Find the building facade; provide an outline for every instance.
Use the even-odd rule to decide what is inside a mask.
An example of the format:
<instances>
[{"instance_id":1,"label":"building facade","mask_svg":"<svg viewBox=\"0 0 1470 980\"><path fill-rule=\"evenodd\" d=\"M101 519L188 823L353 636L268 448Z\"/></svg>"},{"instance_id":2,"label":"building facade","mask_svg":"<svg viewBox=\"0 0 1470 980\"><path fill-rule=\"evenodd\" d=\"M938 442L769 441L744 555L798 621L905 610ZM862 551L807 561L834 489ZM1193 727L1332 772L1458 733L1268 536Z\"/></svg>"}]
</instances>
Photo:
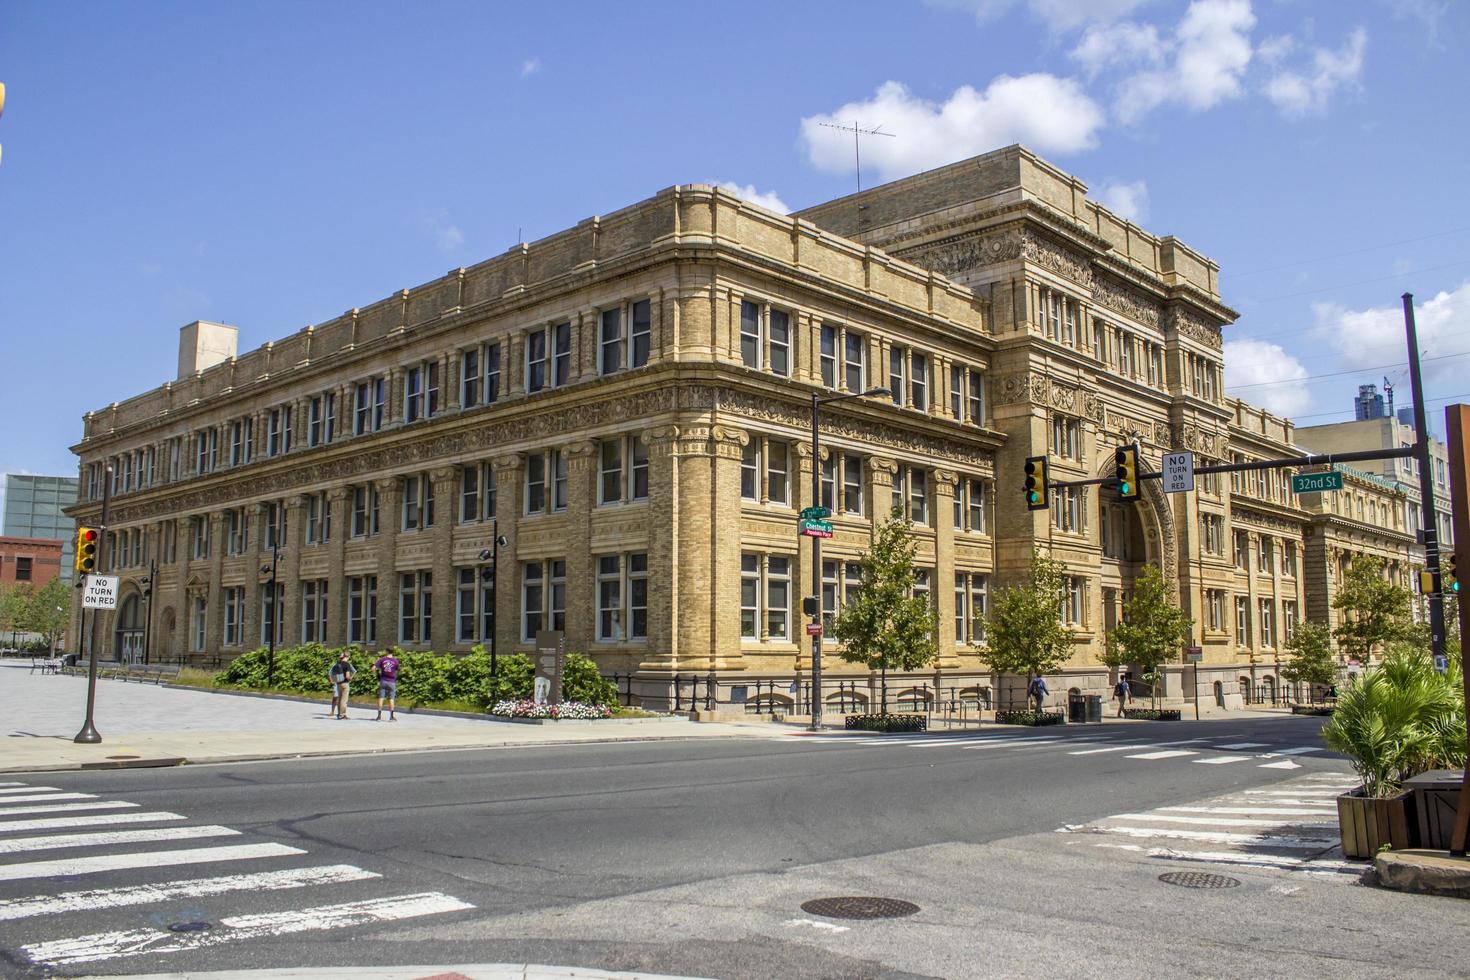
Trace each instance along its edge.
<instances>
[{"instance_id":1,"label":"building facade","mask_svg":"<svg viewBox=\"0 0 1470 980\"><path fill-rule=\"evenodd\" d=\"M40 589L59 576L61 561L61 542L47 539L4 536L0 538L0 586L27 586Z\"/></svg>"},{"instance_id":2,"label":"building facade","mask_svg":"<svg viewBox=\"0 0 1470 980\"><path fill-rule=\"evenodd\" d=\"M63 548L60 564L60 576L70 583L73 570L74 522L64 511L77 501L78 480L74 477L40 476L7 474L3 530L6 536L52 539L61 542Z\"/></svg>"},{"instance_id":3,"label":"building facade","mask_svg":"<svg viewBox=\"0 0 1470 980\"><path fill-rule=\"evenodd\" d=\"M798 601L819 581L828 610L857 588L857 558L895 506L915 521L919 583L937 609L940 675L985 688L996 683L979 660L989 599L1045 548L1069 567L1061 615L1076 637L1067 685L1098 690L1109 681L1096 656L1145 562L1162 567L1205 655L1200 680L1220 693L1274 678L1280 645L1307 604L1302 560L1313 514L1290 494L1288 474L1201 479L1197 493L1166 495L1146 480L1144 501L1127 505L1097 486L1057 490L1047 511L1032 513L1022 503L1022 460L1049 453L1054 479L1103 477L1117 445L1136 438L1151 470L1171 448L1193 449L1202 462L1291 455L1291 423L1223 395L1221 330L1236 317L1219 296L1218 267L1174 238L1156 238L1086 198L1084 184L1017 146L782 217L706 185L685 185L235 357L230 328L206 323L184 328L177 380L86 416L77 521L99 521L103 481L111 479L106 564L124 578L121 609L105 627L120 650L141 622L141 580L155 561L153 651L171 657L230 655L276 639L465 652L494 631L500 651L529 649L538 629L556 628L609 673L634 674L633 690L660 698L676 674L716 672L722 684L805 677L812 655ZM795 518L812 500L814 470L835 529L816 570ZM810 455L811 397L881 388L890 391L825 406L821 458ZM493 587L479 556L503 535ZM826 676L848 677L827 644Z\"/></svg>"}]
</instances>

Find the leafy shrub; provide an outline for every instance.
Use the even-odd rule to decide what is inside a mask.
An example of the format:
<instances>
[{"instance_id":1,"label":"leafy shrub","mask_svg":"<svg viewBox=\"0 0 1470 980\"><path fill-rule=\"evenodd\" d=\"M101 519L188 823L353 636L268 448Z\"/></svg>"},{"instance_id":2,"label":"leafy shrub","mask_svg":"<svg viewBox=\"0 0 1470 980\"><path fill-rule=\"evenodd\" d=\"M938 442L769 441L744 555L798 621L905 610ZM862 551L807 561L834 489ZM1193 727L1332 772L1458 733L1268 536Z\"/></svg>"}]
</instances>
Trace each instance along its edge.
<instances>
[{"instance_id":1,"label":"leafy shrub","mask_svg":"<svg viewBox=\"0 0 1470 980\"><path fill-rule=\"evenodd\" d=\"M1060 724L1064 723L1064 715L1059 711L1037 711L1030 709L998 709L995 720L997 724L1005 724L1031 726L1042 726Z\"/></svg>"},{"instance_id":2,"label":"leafy shrub","mask_svg":"<svg viewBox=\"0 0 1470 980\"><path fill-rule=\"evenodd\" d=\"M568 653L564 659L562 682L562 695L564 700L575 701L591 704L614 705L618 704L618 692L614 683L602 677L596 665L590 658L578 653ZM527 680L527 693L531 691L531 681Z\"/></svg>"},{"instance_id":3,"label":"leafy shrub","mask_svg":"<svg viewBox=\"0 0 1470 980\"><path fill-rule=\"evenodd\" d=\"M1123 714L1125 718L1140 720L1177 721L1181 720L1181 711L1177 709L1131 708L1126 708Z\"/></svg>"},{"instance_id":4,"label":"leafy shrub","mask_svg":"<svg viewBox=\"0 0 1470 980\"><path fill-rule=\"evenodd\" d=\"M1291 704L1291 714L1298 715L1321 716L1329 716L1333 714L1334 710L1333 706L1298 704Z\"/></svg>"},{"instance_id":5,"label":"leafy shrub","mask_svg":"<svg viewBox=\"0 0 1470 980\"><path fill-rule=\"evenodd\" d=\"M919 714L876 714L848 715L845 719L845 728L849 730L857 730L889 733L898 732L910 732L925 731L927 722L926 716Z\"/></svg>"}]
</instances>

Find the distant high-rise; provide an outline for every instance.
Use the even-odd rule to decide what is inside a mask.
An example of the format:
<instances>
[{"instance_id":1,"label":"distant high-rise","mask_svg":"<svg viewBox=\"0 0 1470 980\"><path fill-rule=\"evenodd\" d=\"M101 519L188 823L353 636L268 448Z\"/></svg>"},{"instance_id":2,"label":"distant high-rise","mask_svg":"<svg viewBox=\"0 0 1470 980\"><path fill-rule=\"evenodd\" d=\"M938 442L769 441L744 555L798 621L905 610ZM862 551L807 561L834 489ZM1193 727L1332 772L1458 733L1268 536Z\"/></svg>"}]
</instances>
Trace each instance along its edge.
<instances>
[{"instance_id":1,"label":"distant high-rise","mask_svg":"<svg viewBox=\"0 0 1470 980\"><path fill-rule=\"evenodd\" d=\"M70 582L74 563L72 559L74 521L61 511L76 502L78 493L78 479L74 477L11 475L6 475L3 532L7 536L58 540L63 542L60 571L61 577Z\"/></svg>"},{"instance_id":2,"label":"distant high-rise","mask_svg":"<svg viewBox=\"0 0 1470 980\"><path fill-rule=\"evenodd\" d=\"M1379 394L1375 384L1359 385L1359 392L1355 404L1357 421L1369 420L1387 417L1383 395Z\"/></svg>"}]
</instances>

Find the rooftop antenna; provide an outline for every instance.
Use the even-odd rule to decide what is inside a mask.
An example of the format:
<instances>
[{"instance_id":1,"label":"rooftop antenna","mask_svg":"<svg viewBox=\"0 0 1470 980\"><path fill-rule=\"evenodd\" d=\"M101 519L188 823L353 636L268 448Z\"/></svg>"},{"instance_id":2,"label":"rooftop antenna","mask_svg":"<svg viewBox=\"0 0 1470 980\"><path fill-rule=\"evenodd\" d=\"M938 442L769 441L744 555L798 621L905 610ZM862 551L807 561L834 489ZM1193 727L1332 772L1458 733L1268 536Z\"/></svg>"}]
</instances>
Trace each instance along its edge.
<instances>
[{"instance_id":1,"label":"rooftop antenna","mask_svg":"<svg viewBox=\"0 0 1470 980\"><path fill-rule=\"evenodd\" d=\"M861 193L860 146L860 135L870 135L883 136L892 138L897 135L881 131L881 124L870 129L864 129L858 121L850 125L835 123L824 122L819 125L845 132L852 132L854 137L855 168L857 179L857 191Z\"/></svg>"}]
</instances>

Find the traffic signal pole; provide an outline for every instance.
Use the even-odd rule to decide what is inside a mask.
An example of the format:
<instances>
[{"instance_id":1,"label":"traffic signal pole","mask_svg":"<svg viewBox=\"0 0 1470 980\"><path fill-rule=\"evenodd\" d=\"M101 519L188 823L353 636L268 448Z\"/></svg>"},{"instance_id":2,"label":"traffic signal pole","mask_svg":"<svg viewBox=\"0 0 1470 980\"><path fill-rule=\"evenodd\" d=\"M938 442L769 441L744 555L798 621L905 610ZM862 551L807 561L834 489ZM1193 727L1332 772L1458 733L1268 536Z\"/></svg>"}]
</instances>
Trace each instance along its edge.
<instances>
[{"instance_id":1,"label":"traffic signal pole","mask_svg":"<svg viewBox=\"0 0 1470 980\"><path fill-rule=\"evenodd\" d=\"M1431 653L1437 657L1445 655L1445 627L1440 574L1440 556L1437 512L1435 507L1431 456L1413 306L1413 295L1405 292L1402 296L1408 353L1416 438L1413 448L1419 474L1426 570L1430 573L1435 587L1428 597L1431 632Z\"/></svg>"},{"instance_id":2,"label":"traffic signal pole","mask_svg":"<svg viewBox=\"0 0 1470 980\"><path fill-rule=\"evenodd\" d=\"M97 624L98 614L94 611L89 645L87 702L85 719L82 728L74 738L74 742L84 744L99 744L102 739L94 724L95 699L97 676ZM107 534L113 467L109 462L103 466L104 481L101 517L98 529L98 548L97 567L100 572L106 570L108 561ZM85 618L85 605L81 615Z\"/></svg>"},{"instance_id":3,"label":"traffic signal pole","mask_svg":"<svg viewBox=\"0 0 1470 980\"><path fill-rule=\"evenodd\" d=\"M1452 560L1470 556L1470 405L1459 404L1447 406L1445 410L1449 455L1450 494L1454 548ZM1470 842L1470 767L1462 778L1454 826L1449 842L1451 855L1463 857ZM1461 676L1466 707L1470 708L1470 637L1470 602L1462 593L1457 604L1460 632ZM1470 749L1470 736L1466 746Z\"/></svg>"}]
</instances>

